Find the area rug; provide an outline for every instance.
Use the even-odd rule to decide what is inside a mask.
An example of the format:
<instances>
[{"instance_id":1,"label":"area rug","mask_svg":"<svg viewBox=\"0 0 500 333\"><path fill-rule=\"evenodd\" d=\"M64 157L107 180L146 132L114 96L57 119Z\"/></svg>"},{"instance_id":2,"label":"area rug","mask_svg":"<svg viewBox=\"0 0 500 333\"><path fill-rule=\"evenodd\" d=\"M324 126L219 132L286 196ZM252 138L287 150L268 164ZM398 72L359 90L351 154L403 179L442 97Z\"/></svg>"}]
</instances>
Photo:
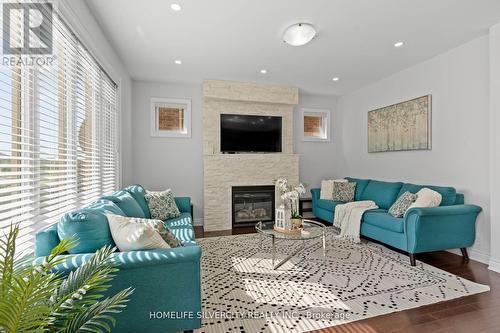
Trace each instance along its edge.
<instances>
[{"instance_id":1,"label":"area rug","mask_svg":"<svg viewBox=\"0 0 500 333\"><path fill-rule=\"evenodd\" d=\"M356 244L334 238L336 231L330 227L327 231L327 259L323 259L320 240L310 240L304 251L276 270L272 270L270 241L259 234L250 234L198 239L203 250L202 265L202 295L203 316L201 332L303 332L337 325L393 312L405 310L487 291L490 287L472 282L420 262L414 267L410 266L408 256L396 252L376 243L366 241ZM300 242L278 241L277 246L277 261L293 252Z\"/></svg>"}]
</instances>

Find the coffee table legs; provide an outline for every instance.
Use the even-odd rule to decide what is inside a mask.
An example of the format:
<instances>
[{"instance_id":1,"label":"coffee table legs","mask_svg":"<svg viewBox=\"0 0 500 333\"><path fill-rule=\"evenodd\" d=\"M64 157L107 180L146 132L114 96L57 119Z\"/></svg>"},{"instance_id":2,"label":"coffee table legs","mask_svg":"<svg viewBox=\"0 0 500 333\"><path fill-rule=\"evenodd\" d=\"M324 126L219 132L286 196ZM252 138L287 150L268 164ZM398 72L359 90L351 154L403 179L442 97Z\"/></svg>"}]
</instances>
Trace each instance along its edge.
<instances>
[{"instance_id":1,"label":"coffee table legs","mask_svg":"<svg viewBox=\"0 0 500 333\"><path fill-rule=\"evenodd\" d=\"M275 242L275 237L276 236L272 235L272 262L273 268L274 266L276 253Z\"/></svg>"},{"instance_id":2,"label":"coffee table legs","mask_svg":"<svg viewBox=\"0 0 500 333\"><path fill-rule=\"evenodd\" d=\"M326 238L325 231L323 231L322 238L323 255L324 259L326 259Z\"/></svg>"},{"instance_id":3,"label":"coffee table legs","mask_svg":"<svg viewBox=\"0 0 500 333\"><path fill-rule=\"evenodd\" d=\"M298 248L298 249L278 263L279 264L275 265L276 257L276 239L274 235L271 235L272 255L272 265L274 270L278 269L280 267L294 256L295 256L301 252L305 249L305 241L300 242L303 244ZM322 237L322 246L323 258L326 259L326 236L325 232L323 232ZM261 250L262 248L262 242L261 240L260 244Z\"/></svg>"},{"instance_id":4,"label":"coffee table legs","mask_svg":"<svg viewBox=\"0 0 500 333\"><path fill-rule=\"evenodd\" d=\"M273 269L275 270L279 268L280 267L294 256L301 252L305 249L305 245L304 242L301 242L302 244L298 249L291 254L289 255L281 261L281 262L274 266L274 258L273 260L273 264L274 268Z\"/></svg>"}]
</instances>

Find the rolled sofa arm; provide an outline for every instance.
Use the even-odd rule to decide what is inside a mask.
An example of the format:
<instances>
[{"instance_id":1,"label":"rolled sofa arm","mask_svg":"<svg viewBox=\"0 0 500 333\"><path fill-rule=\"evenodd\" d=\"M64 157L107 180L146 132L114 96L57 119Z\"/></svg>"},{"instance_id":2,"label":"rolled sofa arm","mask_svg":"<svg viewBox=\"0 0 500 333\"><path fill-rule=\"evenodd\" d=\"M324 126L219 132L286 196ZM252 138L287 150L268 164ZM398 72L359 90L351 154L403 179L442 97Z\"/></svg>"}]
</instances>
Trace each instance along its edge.
<instances>
[{"instance_id":1,"label":"rolled sofa arm","mask_svg":"<svg viewBox=\"0 0 500 333\"><path fill-rule=\"evenodd\" d=\"M312 200L314 201L320 199L320 188L312 188L310 191L312 195Z\"/></svg>"},{"instance_id":2,"label":"rolled sofa arm","mask_svg":"<svg viewBox=\"0 0 500 333\"><path fill-rule=\"evenodd\" d=\"M116 252L111 255L111 261L121 270L134 269L151 266L168 265L173 265L186 262L199 262L201 257L202 252L200 246L188 246L184 247L163 249L140 251ZM82 254L62 255L65 261L55 267L55 271L66 274L74 270L88 261L93 255L93 253L86 253ZM33 260L33 264L39 264L43 262L44 257L38 257Z\"/></svg>"},{"instance_id":3,"label":"rolled sofa arm","mask_svg":"<svg viewBox=\"0 0 500 333\"><path fill-rule=\"evenodd\" d=\"M462 205L441 206L437 207L417 208L412 208L406 213L406 218L411 215L428 216L456 215L472 214L481 212L482 208L476 205L466 204Z\"/></svg>"},{"instance_id":4,"label":"rolled sofa arm","mask_svg":"<svg viewBox=\"0 0 500 333\"><path fill-rule=\"evenodd\" d=\"M404 218L404 231L407 235L407 248L409 253L417 253L459 248L471 247L475 240L475 225L478 214L482 211L481 207L474 205L453 205L428 208L413 208L408 211Z\"/></svg>"}]
</instances>

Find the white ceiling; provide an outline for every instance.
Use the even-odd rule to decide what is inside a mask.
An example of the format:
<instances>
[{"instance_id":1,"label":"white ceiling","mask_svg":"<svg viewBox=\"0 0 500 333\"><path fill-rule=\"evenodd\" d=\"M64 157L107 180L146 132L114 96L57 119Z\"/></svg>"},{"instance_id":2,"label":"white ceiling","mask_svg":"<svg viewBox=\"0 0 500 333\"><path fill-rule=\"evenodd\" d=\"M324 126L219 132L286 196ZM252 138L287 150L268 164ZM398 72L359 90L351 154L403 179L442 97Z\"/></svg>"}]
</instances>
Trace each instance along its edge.
<instances>
[{"instance_id":1,"label":"white ceiling","mask_svg":"<svg viewBox=\"0 0 500 333\"><path fill-rule=\"evenodd\" d=\"M170 82L200 82L205 78L263 82L295 86L308 93L340 95L380 79L487 33L488 27L500 21L500 0L218 0L88 0L89 6L134 79ZM306 46L294 47L282 42L281 37L285 27L298 22L314 23L319 36ZM182 11L176 13L170 9L170 3L182 4ZM392 45L399 40L405 41L405 47L397 49ZM175 59L182 59L182 65L174 64ZM340 77L339 82L331 82L334 76ZM267 75L260 74L261 69L267 69Z\"/></svg>"}]
</instances>

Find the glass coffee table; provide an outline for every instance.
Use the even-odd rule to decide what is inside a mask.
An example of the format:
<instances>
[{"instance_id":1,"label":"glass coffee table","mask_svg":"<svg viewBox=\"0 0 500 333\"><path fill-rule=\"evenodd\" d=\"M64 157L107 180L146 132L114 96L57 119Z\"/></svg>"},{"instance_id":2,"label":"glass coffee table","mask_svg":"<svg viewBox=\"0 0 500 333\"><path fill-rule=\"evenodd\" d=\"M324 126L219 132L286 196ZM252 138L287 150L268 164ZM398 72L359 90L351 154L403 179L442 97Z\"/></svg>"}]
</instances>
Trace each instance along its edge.
<instances>
[{"instance_id":1,"label":"glass coffee table","mask_svg":"<svg viewBox=\"0 0 500 333\"><path fill-rule=\"evenodd\" d=\"M271 240L272 248L272 263L274 270L280 267L294 256L303 251L306 247L307 241L322 238L323 259L326 257L326 243L325 232L326 228L325 225L315 221L305 219L303 222L303 231L298 234L288 234L279 232L273 229L274 221L264 222L258 222L255 227L256 231ZM295 251L280 262L275 265L276 249L276 242L279 240L283 240L297 242L302 242L301 246Z\"/></svg>"}]
</instances>

